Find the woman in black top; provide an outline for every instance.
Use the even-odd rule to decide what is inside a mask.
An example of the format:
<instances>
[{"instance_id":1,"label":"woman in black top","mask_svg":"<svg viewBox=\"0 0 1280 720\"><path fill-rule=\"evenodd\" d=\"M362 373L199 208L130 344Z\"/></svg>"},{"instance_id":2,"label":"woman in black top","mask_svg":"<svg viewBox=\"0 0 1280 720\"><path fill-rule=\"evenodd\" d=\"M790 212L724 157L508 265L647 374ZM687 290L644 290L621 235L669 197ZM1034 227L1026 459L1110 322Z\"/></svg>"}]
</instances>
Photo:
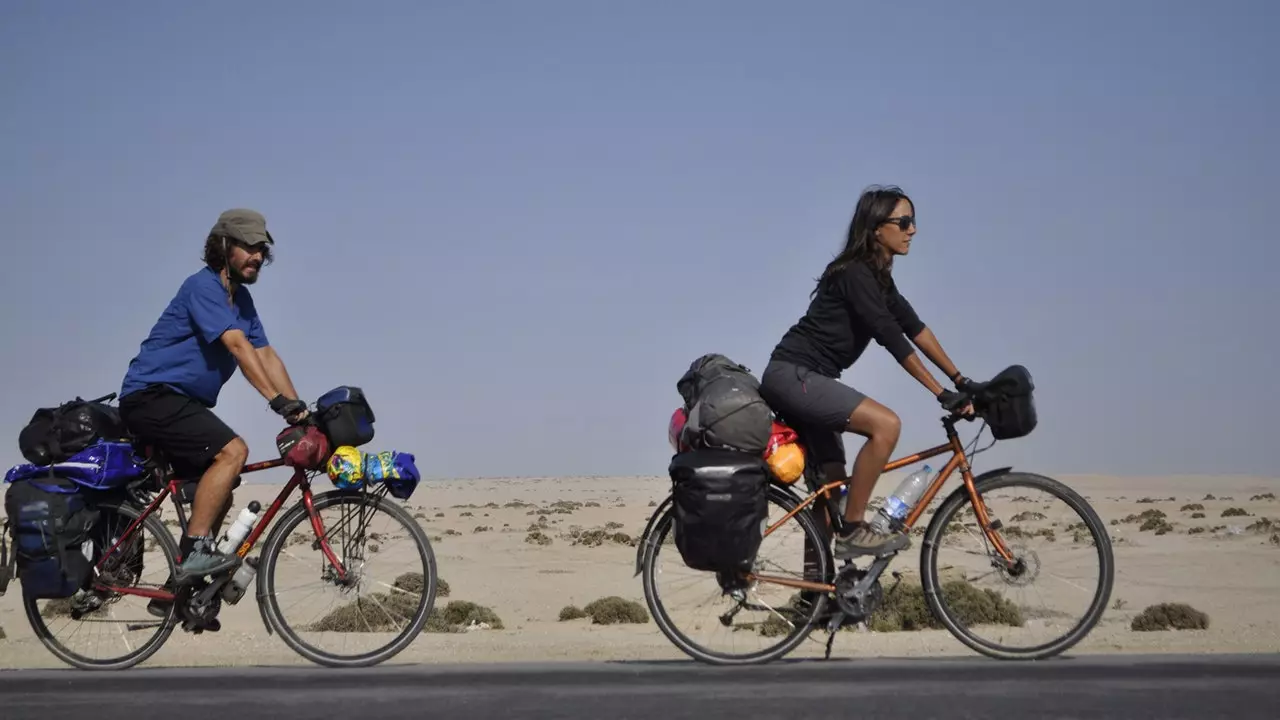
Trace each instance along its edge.
<instances>
[{"instance_id":1,"label":"woman in black top","mask_svg":"<svg viewBox=\"0 0 1280 720\"><path fill-rule=\"evenodd\" d=\"M862 193L849 228L846 245L820 276L806 314L781 338L761 378L763 398L807 441L812 458L819 463L827 481L851 480L845 516L850 528L835 541L835 556L842 559L859 555L879 555L911 547L905 534L879 532L863 521L868 500L900 437L901 421L892 410L836 379L858 359L872 339L889 351L897 361L947 408L952 410L960 397L938 384L913 349L912 342L958 386L964 380L935 337L898 290L891 274L894 256L906 255L916 230L913 202L897 187L873 187ZM845 476L844 430L868 438L855 459L851 476ZM972 407L967 405L962 414L971 415Z\"/></svg>"}]
</instances>

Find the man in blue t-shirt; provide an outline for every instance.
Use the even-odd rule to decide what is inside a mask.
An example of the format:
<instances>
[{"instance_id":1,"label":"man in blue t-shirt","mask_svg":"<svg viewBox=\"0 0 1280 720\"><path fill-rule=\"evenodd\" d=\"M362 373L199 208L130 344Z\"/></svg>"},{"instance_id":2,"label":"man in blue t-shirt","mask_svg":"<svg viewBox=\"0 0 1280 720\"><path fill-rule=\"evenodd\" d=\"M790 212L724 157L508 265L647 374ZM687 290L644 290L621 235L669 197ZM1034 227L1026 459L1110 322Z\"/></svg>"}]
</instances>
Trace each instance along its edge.
<instances>
[{"instance_id":1,"label":"man in blue t-shirt","mask_svg":"<svg viewBox=\"0 0 1280 720\"><path fill-rule=\"evenodd\" d=\"M269 401L270 408L293 424L306 417L306 404L299 400L282 360L270 345L248 288L258 279L261 266L270 262L274 239L267 231L264 216L252 210L234 209L222 213L207 237L204 252L205 267L186 278L129 365L120 394L120 410L123 421L140 445L151 445L162 452L179 478L199 478L186 536L181 539L181 562L175 578L179 583L236 567L239 557L215 550L215 534L229 508L232 490L248 457L247 443L212 412L221 389L239 367L248 381ZM151 611L164 615L164 604L153 602Z\"/></svg>"}]
</instances>

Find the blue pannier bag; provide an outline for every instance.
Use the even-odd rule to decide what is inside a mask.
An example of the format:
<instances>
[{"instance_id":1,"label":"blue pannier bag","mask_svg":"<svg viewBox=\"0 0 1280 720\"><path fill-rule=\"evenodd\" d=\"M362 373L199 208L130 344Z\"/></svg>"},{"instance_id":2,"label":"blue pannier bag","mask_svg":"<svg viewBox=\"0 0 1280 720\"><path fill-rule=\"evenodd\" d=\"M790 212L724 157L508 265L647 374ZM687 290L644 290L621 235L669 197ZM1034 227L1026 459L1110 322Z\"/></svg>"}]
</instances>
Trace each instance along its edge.
<instances>
[{"instance_id":1,"label":"blue pannier bag","mask_svg":"<svg viewBox=\"0 0 1280 720\"><path fill-rule=\"evenodd\" d=\"M11 468L6 475L5 482L12 483L27 479L54 476L70 480L90 490L113 490L124 486L143 475L146 471L143 461L135 455L134 447L128 442L100 440L69 457L65 461L46 465L24 464Z\"/></svg>"},{"instance_id":2,"label":"blue pannier bag","mask_svg":"<svg viewBox=\"0 0 1280 720\"><path fill-rule=\"evenodd\" d=\"M93 544L91 534L99 520L99 511L91 506L82 488L75 481L51 475L11 481L5 495L5 505L16 573L25 596L37 599L67 598L89 585L93 575Z\"/></svg>"},{"instance_id":3,"label":"blue pannier bag","mask_svg":"<svg viewBox=\"0 0 1280 720\"><path fill-rule=\"evenodd\" d=\"M340 386L320 396L316 403L316 417L318 425L330 441L332 448L347 446L358 447L373 440L375 416L361 389L353 386Z\"/></svg>"}]
</instances>

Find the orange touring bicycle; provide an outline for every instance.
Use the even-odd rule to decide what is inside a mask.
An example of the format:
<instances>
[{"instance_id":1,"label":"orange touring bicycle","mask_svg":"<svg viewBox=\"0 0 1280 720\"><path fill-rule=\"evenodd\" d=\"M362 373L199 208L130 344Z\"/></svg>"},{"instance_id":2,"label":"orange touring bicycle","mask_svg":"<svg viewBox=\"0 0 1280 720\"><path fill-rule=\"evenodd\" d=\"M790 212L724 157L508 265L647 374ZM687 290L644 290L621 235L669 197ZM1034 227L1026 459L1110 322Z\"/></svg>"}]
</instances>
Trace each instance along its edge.
<instances>
[{"instance_id":1,"label":"orange touring bicycle","mask_svg":"<svg viewBox=\"0 0 1280 720\"><path fill-rule=\"evenodd\" d=\"M381 663L407 647L423 630L436 598L437 568L431 543L419 523L396 500L406 500L418 485L417 469L375 482L363 477L325 492L313 493L312 479L326 476L327 460L352 448L336 448L317 442L321 456L299 463L293 454L245 465L241 475L290 466L292 475L263 514L257 501L249 502L239 519L252 524L234 551L242 562L233 569L184 584L174 582L180 550L167 525L186 535L187 508L194 497L195 478L176 478L163 455L149 447L136 447L145 472L122 486L100 491L81 491L98 516L84 552L93 558L92 580L72 596L49 598L23 593L23 606L36 637L59 659L80 669L115 670L136 666L156 653L177 627L194 634L221 629L218 616L222 603L237 604L248 592L257 603L267 632L277 634L289 648L316 664L335 667L362 667ZM165 500L171 501L177 519L160 521ZM249 556L265 532L266 537L260 557ZM314 404L303 429L316 427ZM388 550L396 540L407 540L404 550ZM300 499L286 509L286 501L298 490ZM13 578L14 560L10 559L7 570ZM114 393L92 402L111 401Z\"/></svg>"},{"instance_id":2,"label":"orange touring bicycle","mask_svg":"<svg viewBox=\"0 0 1280 720\"><path fill-rule=\"evenodd\" d=\"M1014 365L985 383L970 383L962 390L976 410L972 418L951 414L941 419L947 442L887 463L887 473L950 454L906 515L889 521L892 528L911 535L919 552L919 578L903 584L903 573L893 572L894 585L884 590L880 580L897 553L872 558L861 567L850 558L837 568L830 547L831 530L844 527L844 481L826 482L804 448L803 433L796 437L804 459L803 473L787 482L770 471L766 487L769 515L761 525L761 544L747 570L710 572L686 567L675 543L677 512L674 492L655 509L637 545L635 570L642 578L646 601L662 633L686 655L711 664L764 663L788 655L820 625L827 629L826 657L839 630L860 625L873 631L944 629L976 652L998 659L1041 659L1061 654L1082 640L1098 623L1108 603L1114 580L1114 553L1104 523L1083 496L1056 479L1003 466L974 475L970 460L999 440L1025 436L1036 426L1030 374ZM984 421L966 451L955 425L962 419ZM958 469L961 482L933 509L934 501ZM988 425L994 434L990 445L973 451ZM795 489L801 476L808 491L804 496Z\"/></svg>"}]
</instances>

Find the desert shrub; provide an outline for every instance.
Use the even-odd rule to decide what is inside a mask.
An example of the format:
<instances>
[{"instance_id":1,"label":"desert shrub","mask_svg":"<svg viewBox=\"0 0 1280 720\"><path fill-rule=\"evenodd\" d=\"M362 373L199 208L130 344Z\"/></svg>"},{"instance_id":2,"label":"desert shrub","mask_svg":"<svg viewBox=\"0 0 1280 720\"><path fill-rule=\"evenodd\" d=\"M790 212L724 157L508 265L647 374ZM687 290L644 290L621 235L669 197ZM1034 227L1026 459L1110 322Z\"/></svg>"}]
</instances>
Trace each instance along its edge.
<instances>
[{"instance_id":1,"label":"desert shrub","mask_svg":"<svg viewBox=\"0 0 1280 720\"><path fill-rule=\"evenodd\" d=\"M582 506L589 508L597 508L602 507L600 503L592 501L587 502Z\"/></svg>"},{"instance_id":2,"label":"desert shrub","mask_svg":"<svg viewBox=\"0 0 1280 720\"><path fill-rule=\"evenodd\" d=\"M313 631L355 632L375 632L396 630L410 619L417 607L423 587L423 576L419 573L404 573L393 582L393 587L405 592L374 593L364 598L359 598L337 608L316 622L302 629ZM447 584L441 583L446 589Z\"/></svg>"},{"instance_id":3,"label":"desert shrub","mask_svg":"<svg viewBox=\"0 0 1280 720\"><path fill-rule=\"evenodd\" d=\"M760 635L764 637L779 637L787 635L792 629L791 625L784 619L778 615L770 614L766 619L757 626L757 630Z\"/></svg>"},{"instance_id":4,"label":"desert shrub","mask_svg":"<svg viewBox=\"0 0 1280 720\"><path fill-rule=\"evenodd\" d=\"M1192 503L1184 505L1179 509L1182 511L1201 511L1205 509L1203 505L1199 503Z\"/></svg>"},{"instance_id":5,"label":"desert shrub","mask_svg":"<svg viewBox=\"0 0 1280 720\"><path fill-rule=\"evenodd\" d=\"M1277 528L1277 523L1266 517L1263 517L1246 527L1245 530L1252 533L1261 534L1266 534Z\"/></svg>"},{"instance_id":6,"label":"desert shrub","mask_svg":"<svg viewBox=\"0 0 1280 720\"><path fill-rule=\"evenodd\" d=\"M1158 631L1174 629L1207 629L1209 625L1209 618L1207 614L1183 603L1161 603L1147 607L1131 621L1131 630L1141 632Z\"/></svg>"},{"instance_id":7,"label":"desert shrub","mask_svg":"<svg viewBox=\"0 0 1280 720\"><path fill-rule=\"evenodd\" d=\"M1236 508L1227 508L1222 512L1221 517L1248 516L1249 514L1247 511L1241 508Z\"/></svg>"},{"instance_id":8,"label":"desert shrub","mask_svg":"<svg viewBox=\"0 0 1280 720\"><path fill-rule=\"evenodd\" d=\"M1191 519L1202 519L1206 517L1205 513L1201 512L1196 512L1191 515Z\"/></svg>"},{"instance_id":9,"label":"desert shrub","mask_svg":"<svg viewBox=\"0 0 1280 720\"><path fill-rule=\"evenodd\" d=\"M433 620L437 620L437 624L451 629L444 632L454 632L453 628L463 629L474 623L483 623L488 625L490 629L504 629L503 622L491 608L470 601L458 600L452 600L442 609L435 609L427 624L428 631L432 631Z\"/></svg>"},{"instance_id":10,"label":"desert shrub","mask_svg":"<svg viewBox=\"0 0 1280 720\"><path fill-rule=\"evenodd\" d=\"M1025 511L1016 515L1011 518L1011 522L1023 522L1042 521L1048 518L1042 513L1031 511Z\"/></svg>"},{"instance_id":11,"label":"desert shrub","mask_svg":"<svg viewBox=\"0 0 1280 720\"><path fill-rule=\"evenodd\" d=\"M4 640L6 639L6 635L4 630L2 626L0 626L0 640Z\"/></svg>"},{"instance_id":12,"label":"desert shrub","mask_svg":"<svg viewBox=\"0 0 1280 720\"><path fill-rule=\"evenodd\" d=\"M941 590L948 606L955 609L960 623L967 626L983 624L998 624L1019 627L1024 623L1018 607L995 591L988 589L979 590L963 580L954 580L943 583ZM922 587L918 585L900 585L896 590L886 596L883 604L869 618L867 624L871 630L879 632L911 631L929 629L943 629L943 625L931 612L925 599Z\"/></svg>"},{"instance_id":13,"label":"desert shrub","mask_svg":"<svg viewBox=\"0 0 1280 720\"><path fill-rule=\"evenodd\" d=\"M1273 493L1269 492L1263 494L1255 495L1250 498L1251 501L1276 500L1277 496Z\"/></svg>"},{"instance_id":14,"label":"desert shrub","mask_svg":"<svg viewBox=\"0 0 1280 720\"><path fill-rule=\"evenodd\" d=\"M568 605L561 609L559 616L559 621L569 621L589 617L589 614L579 607L572 605Z\"/></svg>"},{"instance_id":15,"label":"desert shrub","mask_svg":"<svg viewBox=\"0 0 1280 720\"><path fill-rule=\"evenodd\" d=\"M632 538L625 533L608 531L604 528L594 528L586 531L574 525L570 530L566 537L571 540L573 545L581 545L589 547L597 547L609 542L624 545L633 545Z\"/></svg>"},{"instance_id":16,"label":"desert shrub","mask_svg":"<svg viewBox=\"0 0 1280 720\"><path fill-rule=\"evenodd\" d=\"M1188 529L1186 534L1190 535L1201 534L1205 532L1205 528L1202 526L1197 526Z\"/></svg>"},{"instance_id":17,"label":"desert shrub","mask_svg":"<svg viewBox=\"0 0 1280 720\"><path fill-rule=\"evenodd\" d=\"M473 529L473 533L479 533L488 532L492 530L492 526L481 525L483 526L477 526Z\"/></svg>"},{"instance_id":18,"label":"desert shrub","mask_svg":"<svg viewBox=\"0 0 1280 720\"><path fill-rule=\"evenodd\" d=\"M1141 531L1154 531L1154 534L1159 535L1165 534L1173 529L1171 525L1163 519L1153 517L1144 522L1139 529Z\"/></svg>"},{"instance_id":19,"label":"desert shrub","mask_svg":"<svg viewBox=\"0 0 1280 720\"><path fill-rule=\"evenodd\" d=\"M1163 519L1167 517L1165 513L1157 509L1148 509L1139 514L1131 514L1123 519L1122 522L1127 523L1138 523L1145 522L1154 518L1159 519ZM1080 526L1084 523L1078 523ZM1074 528L1074 525L1068 529Z\"/></svg>"},{"instance_id":20,"label":"desert shrub","mask_svg":"<svg viewBox=\"0 0 1280 720\"><path fill-rule=\"evenodd\" d=\"M443 532L445 536L458 536L462 535L462 532L452 529L447 529Z\"/></svg>"},{"instance_id":21,"label":"desert shrub","mask_svg":"<svg viewBox=\"0 0 1280 720\"><path fill-rule=\"evenodd\" d=\"M533 531L528 533L525 539L526 543L544 546L552 544L553 541L551 537L538 530Z\"/></svg>"},{"instance_id":22,"label":"desert shrub","mask_svg":"<svg viewBox=\"0 0 1280 720\"><path fill-rule=\"evenodd\" d=\"M1202 499L1205 501L1209 501L1218 499L1214 496L1215 495L1210 494L1206 494L1206 496Z\"/></svg>"},{"instance_id":23,"label":"desert shrub","mask_svg":"<svg viewBox=\"0 0 1280 720\"><path fill-rule=\"evenodd\" d=\"M649 614L642 605L634 601L629 601L617 596L608 596L597 599L586 605L583 609L585 613L591 617L593 624L640 624L649 622Z\"/></svg>"}]
</instances>

